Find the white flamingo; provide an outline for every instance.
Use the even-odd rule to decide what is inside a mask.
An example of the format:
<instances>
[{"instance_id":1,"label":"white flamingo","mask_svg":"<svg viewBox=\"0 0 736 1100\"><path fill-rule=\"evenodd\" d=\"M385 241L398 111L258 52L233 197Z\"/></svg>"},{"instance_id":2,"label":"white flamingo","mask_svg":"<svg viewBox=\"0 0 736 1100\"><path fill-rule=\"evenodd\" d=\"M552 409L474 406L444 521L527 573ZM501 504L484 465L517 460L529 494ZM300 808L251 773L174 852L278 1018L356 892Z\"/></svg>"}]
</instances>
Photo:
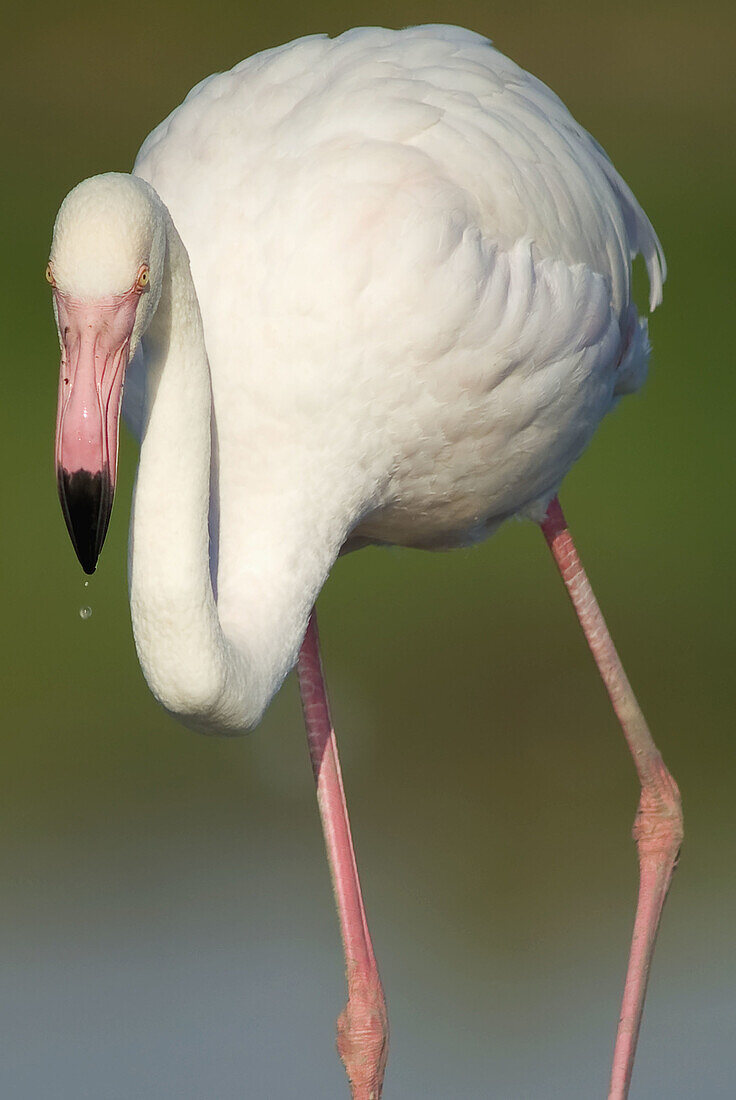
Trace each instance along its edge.
<instances>
[{"instance_id":1,"label":"white flamingo","mask_svg":"<svg viewBox=\"0 0 736 1100\"><path fill-rule=\"evenodd\" d=\"M680 800L626 680L556 501L557 488L609 409L643 382L648 354L647 328L631 300L631 260L641 252L649 272L651 308L660 303L665 261L651 224L604 153L548 88L471 32L444 25L405 30L357 29L334 39L315 35L258 55L201 82L143 144L132 175L107 174L84 181L65 198L56 221L48 270L62 349L56 453L61 503L83 569L94 571L109 519L116 471L118 414L126 375L124 413L141 440L129 554L132 621L140 662L152 692L168 711L195 728L232 734L253 727L296 660L345 952L349 1000L338 1022L338 1043L356 1100L380 1097L387 1050L386 1009L365 916L321 671L312 605L339 553L370 542L441 549L480 540L516 514L541 523L622 724L643 787L635 830L640 856L640 893L609 1097L621 1100L628 1090L654 937L681 839Z\"/></svg>"}]
</instances>

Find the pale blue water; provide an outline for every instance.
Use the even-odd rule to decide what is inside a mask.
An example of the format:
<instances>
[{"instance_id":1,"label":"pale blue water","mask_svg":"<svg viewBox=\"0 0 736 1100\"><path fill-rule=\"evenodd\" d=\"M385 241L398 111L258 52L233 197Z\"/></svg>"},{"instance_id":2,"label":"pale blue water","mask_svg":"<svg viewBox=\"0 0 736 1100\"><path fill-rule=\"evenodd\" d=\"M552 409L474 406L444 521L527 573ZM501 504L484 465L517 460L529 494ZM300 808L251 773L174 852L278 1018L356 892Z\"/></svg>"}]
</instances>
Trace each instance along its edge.
<instances>
[{"instance_id":1,"label":"pale blue water","mask_svg":"<svg viewBox=\"0 0 736 1100\"><path fill-rule=\"evenodd\" d=\"M130 838L106 835L5 852L0 1025L1 1095L16 1100L186 1100L347 1096L333 1044L333 1022L344 995L337 931L313 823L291 833L230 836L208 828L206 819L180 822L177 834L132 822ZM617 912L570 937L529 942L527 950L509 954L503 943L488 942L472 955L454 928L427 909L411 865L392 883L374 872L380 853L368 845L366 886L381 898L371 914L391 1011L392 1043L385 1100L449 1100L603 1097L622 966ZM734 1028L730 930L717 924L715 899L702 899L699 916L672 903L659 951L632 1098L682 1100L733 1097L731 1058ZM707 936L698 944L691 937L696 924ZM514 906L514 898L499 897L498 905Z\"/></svg>"}]
</instances>

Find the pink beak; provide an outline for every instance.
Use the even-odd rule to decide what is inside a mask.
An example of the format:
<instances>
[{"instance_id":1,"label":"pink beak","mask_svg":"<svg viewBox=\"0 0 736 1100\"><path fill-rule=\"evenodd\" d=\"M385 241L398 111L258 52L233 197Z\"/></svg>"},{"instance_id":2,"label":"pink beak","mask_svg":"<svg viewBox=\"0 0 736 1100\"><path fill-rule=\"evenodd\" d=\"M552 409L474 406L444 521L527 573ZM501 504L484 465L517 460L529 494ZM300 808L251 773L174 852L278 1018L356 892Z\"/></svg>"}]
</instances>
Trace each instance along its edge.
<instances>
[{"instance_id":1,"label":"pink beak","mask_svg":"<svg viewBox=\"0 0 736 1100\"><path fill-rule=\"evenodd\" d=\"M63 512L75 552L86 574L94 573L111 515L117 468L118 428L125 370L128 362L130 342L140 291L135 286L130 292L94 300L78 299L53 288L62 346L55 451L58 489Z\"/></svg>"}]
</instances>

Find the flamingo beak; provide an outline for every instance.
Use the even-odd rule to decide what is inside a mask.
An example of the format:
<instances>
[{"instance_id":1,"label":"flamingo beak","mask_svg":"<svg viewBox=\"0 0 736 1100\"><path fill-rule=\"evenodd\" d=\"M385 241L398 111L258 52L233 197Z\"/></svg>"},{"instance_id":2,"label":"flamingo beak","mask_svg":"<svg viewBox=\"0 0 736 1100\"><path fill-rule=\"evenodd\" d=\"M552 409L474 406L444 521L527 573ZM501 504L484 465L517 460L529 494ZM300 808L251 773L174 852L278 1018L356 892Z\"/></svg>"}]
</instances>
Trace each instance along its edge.
<instances>
[{"instance_id":1,"label":"flamingo beak","mask_svg":"<svg viewBox=\"0 0 736 1100\"><path fill-rule=\"evenodd\" d=\"M118 429L124 378L139 295L136 288L125 294L91 300L76 298L53 288L61 346L61 356L55 454L58 491L62 509L74 549L85 573L93 574L106 535L112 508L117 469Z\"/></svg>"}]
</instances>

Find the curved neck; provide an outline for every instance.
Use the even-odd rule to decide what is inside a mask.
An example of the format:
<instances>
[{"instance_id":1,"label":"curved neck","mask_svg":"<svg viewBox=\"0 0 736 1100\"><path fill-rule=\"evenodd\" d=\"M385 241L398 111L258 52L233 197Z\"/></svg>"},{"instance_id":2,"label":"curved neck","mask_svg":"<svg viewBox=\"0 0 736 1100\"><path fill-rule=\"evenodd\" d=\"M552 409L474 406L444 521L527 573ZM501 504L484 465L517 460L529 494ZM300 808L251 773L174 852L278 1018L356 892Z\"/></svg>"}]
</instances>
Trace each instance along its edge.
<instances>
[{"instance_id":1,"label":"curved neck","mask_svg":"<svg viewBox=\"0 0 736 1100\"><path fill-rule=\"evenodd\" d=\"M273 533L261 528L257 543L267 549L262 561L249 568L247 543L243 548L244 559L227 565L218 558L220 503L217 497L217 454L211 460L213 414L211 380L200 311L185 248L167 212L167 256L159 306L143 341L147 386L146 413L132 514L129 559L131 604L134 635L141 665L151 690L164 707L187 724L199 729L234 733L254 726L294 661L306 627L309 610L339 550L343 532L313 532L321 551L304 554L306 570L292 570L277 578L272 575L294 558L300 536L298 520ZM248 498L228 502L228 508L240 513L248 510ZM253 523L262 525L268 521L254 506ZM212 588L215 578L220 608Z\"/></svg>"}]
</instances>

